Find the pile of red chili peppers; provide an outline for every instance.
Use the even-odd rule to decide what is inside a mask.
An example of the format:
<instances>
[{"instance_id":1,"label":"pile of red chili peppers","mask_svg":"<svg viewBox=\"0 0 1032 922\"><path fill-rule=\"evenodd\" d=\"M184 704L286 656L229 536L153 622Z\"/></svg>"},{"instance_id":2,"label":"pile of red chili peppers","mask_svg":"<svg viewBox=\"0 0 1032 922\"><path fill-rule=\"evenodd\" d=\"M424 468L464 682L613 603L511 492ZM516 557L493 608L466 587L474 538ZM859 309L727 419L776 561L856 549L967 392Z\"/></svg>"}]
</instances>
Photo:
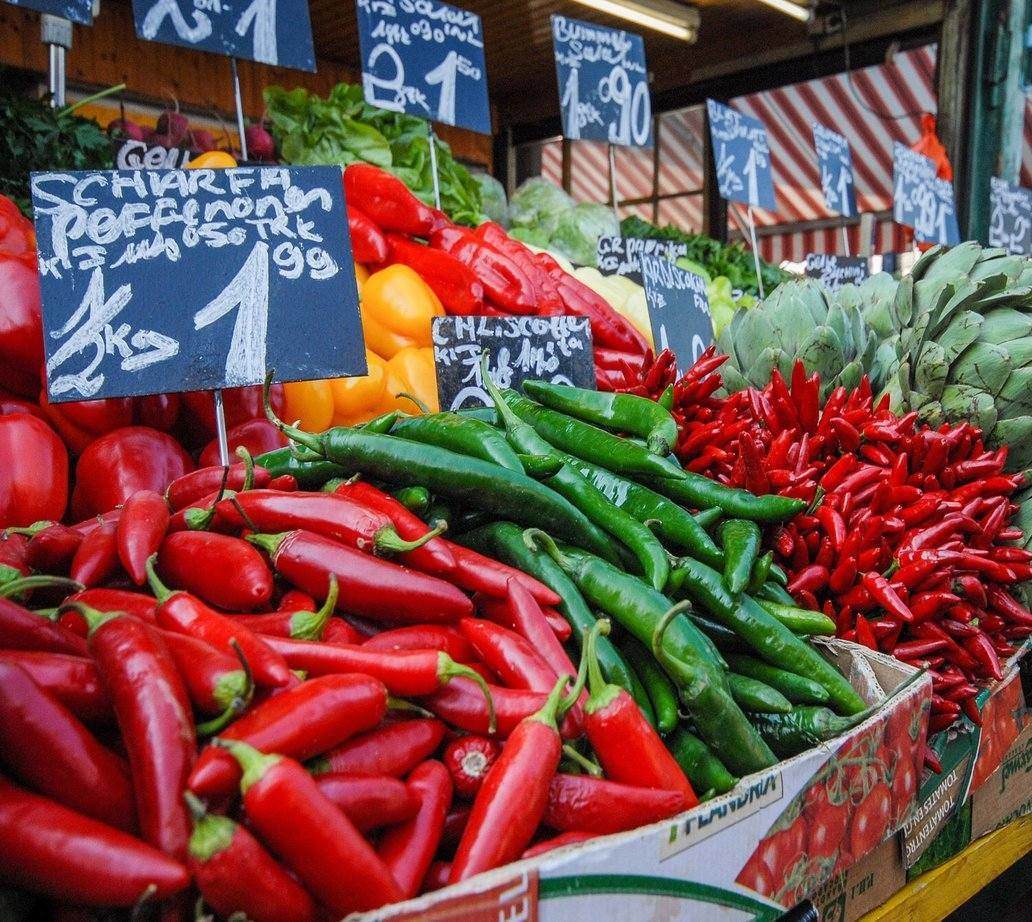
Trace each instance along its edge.
<instances>
[{"instance_id":1,"label":"pile of red chili peppers","mask_svg":"<svg viewBox=\"0 0 1032 922\"><path fill-rule=\"evenodd\" d=\"M0 596L0 882L39 895L41 914L58 905L131 907L144 898L160 904L165 919L191 918L197 891L220 917L241 911L257 922L297 922L379 907L551 848L665 819L698 802L684 773L626 691L603 684L593 658L599 627L586 643L591 693L567 689L577 671L562 646L571 628L553 607L560 597L534 578L441 537L392 496L363 481L346 481L324 492L301 492L292 478L241 463L184 473L162 494L142 489L113 511L70 526L51 522L1 536L7 569ZM601 768L567 745L585 735Z\"/></svg>"},{"instance_id":2,"label":"pile of red chili peppers","mask_svg":"<svg viewBox=\"0 0 1032 922\"><path fill-rule=\"evenodd\" d=\"M717 370L726 358L708 350L673 387L673 413L680 429L676 452L685 468L757 493L773 492L806 500L811 506L768 537L789 577L788 591L806 608L819 609L837 622L837 635L929 669L935 682L930 730L944 729L962 714L981 724L975 694L989 682L1003 678L1002 664L1032 632L1032 614L1011 595L1007 587L1032 578L1032 552L1007 544L1021 538L1021 531L1008 524L1018 507L1009 498L1025 482L1024 474L1005 474L1006 448L987 450L978 429L968 424L932 428L918 423L917 412L898 417L889 410L887 397L875 404L866 376L852 393L838 387L821 404L819 375L808 376L798 361L788 383L777 370L764 390L748 389L724 398L713 396L722 384ZM643 375L639 387L654 395L668 385L669 365L662 358Z\"/></svg>"}]
</instances>

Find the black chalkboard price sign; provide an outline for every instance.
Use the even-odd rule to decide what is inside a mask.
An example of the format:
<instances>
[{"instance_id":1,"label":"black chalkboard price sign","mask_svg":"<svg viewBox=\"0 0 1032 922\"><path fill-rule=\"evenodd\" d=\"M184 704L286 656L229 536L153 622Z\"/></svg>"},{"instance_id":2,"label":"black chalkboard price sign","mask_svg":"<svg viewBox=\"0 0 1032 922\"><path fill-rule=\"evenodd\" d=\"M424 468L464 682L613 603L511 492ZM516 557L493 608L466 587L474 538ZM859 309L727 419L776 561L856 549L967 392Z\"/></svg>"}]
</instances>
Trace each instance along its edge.
<instances>
[{"instance_id":1,"label":"black chalkboard price sign","mask_svg":"<svg viewBox=\"0 0 1032 922\"><path fill-rule=\"evenodd\" d=\"M75 23L85 25L92 25L93 0L6 0L10 4L68 20Z\"/></svg>"},{"instance_id":2,"label":"black chalkboard price sign","mask_svg":"<svg viewBox=\"0 0 1032 922\"><path fill-rule=\"evenodd\" d=\"M639 259L652 330L657 352L670 347L677 359L679 375L688 369L714 340L705 282L700 276L682 269L666 259L651 255L641 254Z\"/></svg>"},{"instance_id":3,"label":"black chalkboard price sign","mask_svg":"<svg viewBox=\"0 0 1032 922\"><path fill-rule=\"evenodd\" d=\"M481 358L485 351L489 353L489 373L492 380L501 388L517 388L527 379L538 379L592 389L596 386L590 328L587 318L567 316L542 317L520 316L514 317L458 316L433 318L432 335L440 405L443 410L492 405L481 376Z\"/></svg>"},{"instance_id":4,"label":"black chalkboard price sign","mask_svg":"<svg viewBox=\"0 0 1032 922\"><path fill-rule=\"evenodd\" d=\"M860 256L853 257L833 254L807 254L805 265L806 276L817 280L832 291L836 291L847 284L859 285L870 275L868 258Z\"/></svg>"},{"instance_id":5,"label":"black chalkboard price sign","mask_svg":"<svg viewBox=\"0 0 1032 922\"><path fill-rule=\"evenodd\" d=\"M55 402L261 384L268 368L276 368L277 380L300 380L366 374L366 362L339 166L314 167L248 167L225 170L136 170L32 174L32 189L39 261L48 397Z\"/></svg>"},{"instance_id":6,"label":"black chalkboard price sign","mask_svg":"<svg viewBox=\"0 0 1032 922\"><path fill-rule=\"evenodd\" d=\"M1029 255L1032 251L1032 190L1011 184L997 177L991 177L990 196L991 209L988 233L988 244L992 247L1003 247L1010 253L1020 255Z\"/></svg>"},{"instance_id":7,"label":"black chalkboard price sign","mask_svg":"<svg viewBox=\"0 0 1032 922\"><path fill-rule=\"evenodd\" d=\"M644 238L633 238L613 236L600 236L596 248L596 264L598 269L606 275L618 274L628 278L640 285L642 280L638 258L643 253L660 257L672 261L687 254L687 243L683 242Z\"/></svg>"}]
</instances>

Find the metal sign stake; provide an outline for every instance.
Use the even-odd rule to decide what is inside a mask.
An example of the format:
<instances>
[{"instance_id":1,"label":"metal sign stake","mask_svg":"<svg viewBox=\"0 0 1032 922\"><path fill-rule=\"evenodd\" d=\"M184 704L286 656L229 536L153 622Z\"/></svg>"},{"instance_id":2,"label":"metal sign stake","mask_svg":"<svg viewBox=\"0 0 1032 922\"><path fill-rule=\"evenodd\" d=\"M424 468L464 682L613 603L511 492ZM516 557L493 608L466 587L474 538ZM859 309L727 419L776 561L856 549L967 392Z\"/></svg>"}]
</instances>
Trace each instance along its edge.
<instances>
[{"instance_id":1,"label":"metal sign stake","mask_svg":"<svg viewBox=\"0 0 1032 922\"><path fill-rule=\"evenodd\" d=\"M619 223L619 217L617 203L617 182L615 147L609 142L608 149L610 197L614 216Z\"/></svg>"},{"instance_id":2,"label":"metal sign stake","mask_svg":"<svg viewBox=\"0 0 1032 922\"><path fill-rule=\"evenodd\" d=\"M41 41L49 47L49 61L48 86L51 97L51 107L60 108L66 104L66 53L72 46L72 24L69 20L49 14L42 14L40 19L41 27Z\"/></svg>"},{"instance_id":3,"label":"metal sign stake","mask_svg":"<svg viewBox=\"0 0 1032 922\"><path fill-rule=\"evenodd\" d=\"M439 211L441 208L441 202L440 185L436 144L436 134L434 130L432 122L428 120L427 125L427 130L432 178L432 183L435 206Z\"/></svg>"},{"instance_id":4,"label":"metal sign stake","mask_svg":"<svg viewBox=\"0 0 1032 922\"><path fill-rule=\"evenodd\" d=\"M241 159L246 162L249 158L245 130L245 123L237 61L235 57L230 58L238 132L239 134ZM217 408L221 406L221 397L217 395L216 400Z\"/></svg>"},{"instance_id":5,"label":"metal sign stake","mask_svg":"<svg viewBox=\"0 0 1032 922\"><path fill-rule=\"evenodd\" d=\"M764 299L765 295L762 278L760 258L758 252L756 232L752 205L749 205L747 209L747 217L753 254L760 300Z\"/></svg>"},{"instance_id":6,"label":"metal sign stake","mask_svg":"<svg viewBox=\"0 0 1032 922\"><path fill-rule=\"evenodd\" d=\"M844 248L844 253L847 257L851 255L847 224L843 221L841 228L842 237Z\"/></svg>"},{"instance_id":7,"label":"metal sign stake","mask_svg":"<svg viewBox=\"0 0 1032 922\"><path fill-rule=\"evenodd\" d=\"M229 466L230 462L228 440L223 397L221 389L215 389L213 393L214 401L214 408L220 464L224 467Z\"/></svg>"}]
</instances>

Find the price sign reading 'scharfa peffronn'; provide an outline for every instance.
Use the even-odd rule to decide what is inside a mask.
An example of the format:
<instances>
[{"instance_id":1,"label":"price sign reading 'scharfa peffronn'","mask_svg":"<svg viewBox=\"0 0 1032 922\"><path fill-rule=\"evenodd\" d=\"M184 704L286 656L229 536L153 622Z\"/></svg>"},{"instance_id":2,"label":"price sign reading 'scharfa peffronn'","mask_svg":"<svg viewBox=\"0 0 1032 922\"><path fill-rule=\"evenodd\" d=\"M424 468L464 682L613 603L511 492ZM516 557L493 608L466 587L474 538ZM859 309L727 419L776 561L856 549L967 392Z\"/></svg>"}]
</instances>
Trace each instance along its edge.
<instances>
[{"instance_id":1,"label":"price sign reading 'scharfa peffronn'","mask_svg":"<svg viewBox=\"0 0 1032 922\"><path fill-rule=\"evenodd\" d=\"M846 137L818 123L813 124L813 133L822 190L826 204L829 210L844 217L853 217L858 213L855 192L850 145Z\"/></svg>"},{"instance_id":2,"label":"price sign reading 'scharfa peffronn'","mask_svg":"<svg viewBox=\"0 0 1032 922\"><path fill-rule=\"evenodd\" d=\"M370 106L405 113L491 135L482 21L477 14L433 0L356 0L364 95Z\"/></svg>"},{"instance_id":3,"label":"price sign reading 'scharfa peffronn'","mask_svg":"<svg viewBox=\"0 0 1032 922\"><path fill-rule=\"evenodd\" d=\"M653 255L640 254L638 259L641 270L652 331L657 352L670 348L676 356L679 374L685 372L713 341L713 328L704 278L682 269L669 260Z\"/></svg>"},{"instance_id":4,"label":"price sign reading 'scharfa peffronn'","mask_svg":"<svg viewBox=\"0 0 1032 922\"><path fill-rule=\"evenodd\" d=\"M639 35L553 14L551 21L564 136L568 139L600 141L622 146L651 147L653 143L651 106L643 40Z\"/></svg>"},{"instance_id":5,"label":"price sign reading 'scharfa peffronn'","mask_svg":"<svg viewBox=\"0 0 1032 922\"><path fill-rule=\"evenodd\" d=\"M1018 255L1032 255L1032 190L1011 184L997 177L991 177L990 197L991 207L988 237L988 246L993 247L1002 247L1010 253Z\"/></svg>"},{"instance_id":6,"label":"price sign reading 'scharfa peffronn'","mask_svg":"<svg viewBox=\"0 0 1032 922\"><path fill-rule=\"evenodd\" d=\"M216 0L132 0L136 34L143 39L187 47L267 64L314 72L316 68L307 0L241 0L230 4Z\"/></svg>"},{"instance_id":7,"label":"price sign reading 'scharfa peffronn'","mask_svg":"<svg viewBox=\"0 0 1032 922\"><path fill-rule=\"evenodd\" d=\"M720 196L726 200L771 210L775 209L775 201L769 144L765 128L759 120L713 100L707 100L707 111L711 143Z\"/></svg>"},{"instance_id":8,"label":"price sign reading 'scharfa peffronn'","mask_svg":"<svg viewBox=\"0 0 1032 922\"><path fill-rule=\"evenodd\" d=\"M82 25L91 25L93 17L93 0L6 0L9 4L60 18Z\"/></svg>"},{"instance_id":9,"label":"price sign reading 'scharfa peffronn'","mask_svg":"<svg viewBox=\"0 0 1032 922\"><path fill-rule=\"evenodd\" d=\"M32 188L39 262L48 398L56 402L261 384L268 368L275 368L277 380L317 379L367 373L339 167L241 168L225 170L111 171L32 174Z\"/></svg>"},{"instance_id":10,"label":"price sign reading 'scharfa peffronn'","mask_svg":"<svg viewBox=\"0 0 1032 922\"><path fill-rule=\"evenodd\" d=\"M961 241L956 213L952 183L938 177L935 162L895 141L893 149L893 217L894 223L913 228L915 240L921 243L936 243L952 247Z\"/></svg>"}]
</instances>

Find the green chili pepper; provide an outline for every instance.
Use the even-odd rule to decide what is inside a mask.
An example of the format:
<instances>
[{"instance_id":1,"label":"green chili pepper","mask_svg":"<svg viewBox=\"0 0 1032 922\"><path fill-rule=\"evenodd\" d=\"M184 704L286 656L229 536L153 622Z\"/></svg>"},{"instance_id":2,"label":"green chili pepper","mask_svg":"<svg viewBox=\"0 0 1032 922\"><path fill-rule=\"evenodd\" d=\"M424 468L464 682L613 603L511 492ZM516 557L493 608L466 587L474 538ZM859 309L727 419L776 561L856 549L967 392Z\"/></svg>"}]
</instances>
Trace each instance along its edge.
<instances>
[{"instance_id":1,"label":"green chili pepper","mask_svg":"<svg viewBox=\"0 0 1032 922\"><path fill-rule=\"evenodd\" d=\"M504 401L519 417L532 426L548 442L563 451L621 474L630 475L651 476L661 480L687 477L686 473L670 462L651 453L645 448L590 424L572 418L543 406L511 390L503 393Z\"/></svg>"},{"instance_id":2,"label":"green chili pepper","mask_svg":"<svg viewBox=\"0 0 1032 922\"><path fill-rule=\"evenodd\" d=\"M679 721L677 691L673 684L659 666L649 650L633 637L626 635L618 645L621 652L640 679L645 688L655 715L655 725L661 733L666 734L675 729Z\"/></svg>"},{"instance_id":3,"label":"green chili pepper","mask_svg":"<svg viewBox=\"0 0 1032 922\"><path fill-rule=\"evenodd\" d=\"M348 472L361 472L396 484L425 486L436 495L531 526L547 527L571 542L591 550L608 559L614 556L608 536L570 503L530 477L477 458L467 457L437 446L412 442L389 435L369 433L358 429L332 428L318 435L287 426L278 420L267 405L268 417L294 441L340 465Z\"/></svg>"},{"instance_id":4,"label":"green chili pepper","mask_svg":"<svg viewBox=\"0 0 1032 922\"><path fill-rule=\"evenodd\" d=\"M740 635L765 661L794 673L811 678L828 690L831 704L843 714L856 714L867 706L843 675L812 647L774 617L749 596L741 595L737 599L728 592L719 573L696 560L684 558L672 569L671 585L679 585L687 595L719 621Z\"/></svg>"},{"instance_id":5,"label":"green chili pepper","mask_svg":"<svg viewBox=\"0 0 1032 922\"><path fill-rule=\"evenodd\" d=\"M460 409L453 412L462 417L476 419L496 427L500 425L497 414L494 407L479 406Z\"/></svg>"},{"instance_id":6,"label":"green chili pepper","mask_svg":"<svg viewBox=\"0 0 1032 922\"><path fill-rule=\"evenodd\" d=\"M565 572L546 553L528 548L524 540L522 527L507 521L496 521L480 527L458 538L459 543L503 562L535 577L559 595L561 599L558 609L571 627L573 638L578 650L582 650L588 634L595 623L596 619L577 587ZM647 696L637 677L609 639L599 636L597 648L600 665L607 681L625 688L640 704L643 700L648 704Z\"/></svg>"},{"instance_id":7,"label":"green chili pepper","mask_svg":"<svg viewBox=\"0 0 1032 922\"><path fill-rule=\"evenodd\" d=\"M580 420L645 439L650 452L661 457L668 455L677 441L678 435L677 425L669 410L648 398L627 394L589 390L537 380L524 381L523 389L527 395L550 409L561 412Z\"/></svg>"},{"instance_id":8,"label":"green chili pepper","mask_svg":"<svg viewBox=\"0 0 1032 922\"><path fill-rule=\"evenodd\" d=\"M807 506L802 500L774 495L757 496L744 490L725 486L695 473L682 471L680 478L668 477L649 477L647 482L659 492L685 505L702 509L718 506L727 516L761 522L775 522L791 518Z\"/></svg>"},{"instance_id":9,"label":"green chili pepper","mask_svg":"<svg viewBox=\"0 0 1032 922\"><path fill-rule=\"evenodd\" d=\"M668 411L672 411L674 399L674 385L670 384L663 392L658 399L658 404Z\"/></svg>"},{"instance_id":10,"label":"green chili pepper","mask_svg":"<svg viewBox=\"0 0 1032 922\"><path fill-rule=\"evenodd\" d=\"M431 495L425 487L419 486L409 486L392 491L392 495L408 509L417 515L422 516L430 507L432 499Z\"/></svg>"},{"instance_id":11,"label":"green chili pepper","mask_svg":"<svg viewBox=\"0 0 1032 922\"><path fill-rule=\"evenodd\" d=\"M404 414L396 410L381 415L365 422L357 426L367 431L384 434L388 433L399 419L407 418Z\"/></svg>"},{"instance_id":12,"label":"green chili pepper","mask_svg":"<svg viewBox=\"0 0 1032 922\"><path fill-rule=\"evenodd\" d=\"M693 622L706 636L710 638L722 655L729 652L746 653L751 649L736 633L723 625L697 612L693 612L688 615Z\"/></svg>"},{"instance_id":13,"label":"green chili pepper","mask_svg":"<svg viewBox=\"0 0 1032 922\"><path fill-rule=\"evenodd\" d=\"M738 519L727 519L720 528L724 554L723 574L725 583L730 591L736 595L742 591L747 584L758 557L761 541L760 527L753 521Z\"/></svg>"},{"instance_id":14,"label":"green chili pepper","mask_svg":"<svg viewBox=\"0 0 1032 922\"><path fill-rule=\"evenodd\" d=\"M763 600L770 601L789 606L795 606L795 600L774 578L767 581L757 594L758 600Z\"/></svg>"},{"instance_id":15,"label":"green chili pepper","mask_svg":"<svg viewBox=\"0 0 1032 922\"><path fill-rule=\"evenodd\" d=\"M411 417L398 421L391 430L391 434L406 439L447 449L463 455L482 459L519 473L524 472L516 455L500 432L493 426L474 418L464 417L454 413L443 412L425 416Z\"/></svg>"},{"instance_id":16,"label":"green chili pepper","mask_svg":"<svg viewBox=\"0 0 1032 922\"><path fill-rule=\"evenodd\" d=\"M293 475L302 488L321 488L327 481L344 476L346 472L341 466L326 460L304 461L297 458L290 447L283 447L255 458L255 464L268 470L272 477L287 475Z\"/></svg>"},{"instance_id":17,"label":"green chili pepper","mask_svg":"<svg viewBox=\"0 0 1032 922\"><path fill-rule=\"evenodd\" d=\"M732 672L728 676L730 689L735 700L743 710L754 713L772 713L783 714L792 711L792 703L783 694L772 687L758 680Z\"/></svg>"},{"instance_id":18,"label":"green chili pepper","mask_svg":"<svg viewBox=\"0 0 1032 922\"><path fill-rule=\"evenodd\" d=\"M788 577L784 569L776 564L772 563L770 569L770 577L773 582L782 587L786 587L788 583Z\"/></svg>"},{"instance_id":19,"label":"green chili pepper","mask_svg":"<svg viewBox=\"0 0 1032 922\"><path fill-rule=\"evenodd\" d=\"M807 635L820 635L833 636L836 631L836 626L833 620L821 612L800 608L794 605L787 605L765 599L757 599L758 604L770 614L796 634Z\"/></svg>"},{"instance_id":20,"label":"green chili pepper","mask_svg":"<svg viewBox=\"0 0 1032 922\"><path fill-rule=\"evenodd\" d=\"M701 737L714 751L722 763L733 771L744 775L776 764L776 757L751 724L730 695L725 674L720 675L720 682L712 682L708 670L693 669L691 665L670 655L664 640L665 631L676 621L682 621L681 613L691 608L687 603L679 603L667 611L657 624L651 645L654 654L661 666L678 688L681 699L687 708Z\"/></svg>"},{"instance_id":21,"label":"green chili pepper","mask_svg":"<svg viewBox=\"0 0 1032 922\"><path fill-rule=\"evenodd\" d=\"M719 521L723 515L723 511L718 507L710 507L712 508L702 510L693 516L696 522L703 528L707 528Z\"/></svg>"},{"instance_id":22,"label":"green chili pepper","mask_svg":"<svg viewBox=\"0 0 1032 922\"><path fill-rule=\"evenodd\" d=\"M763 682L782 693L793 704L825 704L829 699L829 694L822 686L810 679L787 671L771 665L750 655L726 652L725 656L731 669L737 673Z\"/></svg>"},{"instance_id":23,"label":"green chili pepper","mask_svg":"<svg viewBox=\"0 0 1032 922\"><path fill-rule=\"evenodd\" d=\"M746 590L752 594L762 588L769 578L771 567L773 563L773 551L767 551L756 560L751 573Z\"/></svg>"},{"instance_id":24,"label":"green chili pepper","mask_svg":"<svg viewBox=\"0 0 1032 922\"><path fill-rule=\"evenodd\" d=\"M702 740L682 728L677 728L666 740L668 748L696 791L713 791L717 794L725 793L734 787L736 780L717 757Z\"/></svg>"},{"instance_id":25,"label":"green chili pepper","mask_svg":"<svg viewBox=\"0 0 1032 922\"><path fill-rule=\"evenodd\" d=\"M785 714L755 714L750 716L754 725L772 750L781 758L788 758L826 742L862 723L870 715L867 710L852 717L841 717L826 707L820 706L800 706Z\"/></svg>"}]
</instances>

